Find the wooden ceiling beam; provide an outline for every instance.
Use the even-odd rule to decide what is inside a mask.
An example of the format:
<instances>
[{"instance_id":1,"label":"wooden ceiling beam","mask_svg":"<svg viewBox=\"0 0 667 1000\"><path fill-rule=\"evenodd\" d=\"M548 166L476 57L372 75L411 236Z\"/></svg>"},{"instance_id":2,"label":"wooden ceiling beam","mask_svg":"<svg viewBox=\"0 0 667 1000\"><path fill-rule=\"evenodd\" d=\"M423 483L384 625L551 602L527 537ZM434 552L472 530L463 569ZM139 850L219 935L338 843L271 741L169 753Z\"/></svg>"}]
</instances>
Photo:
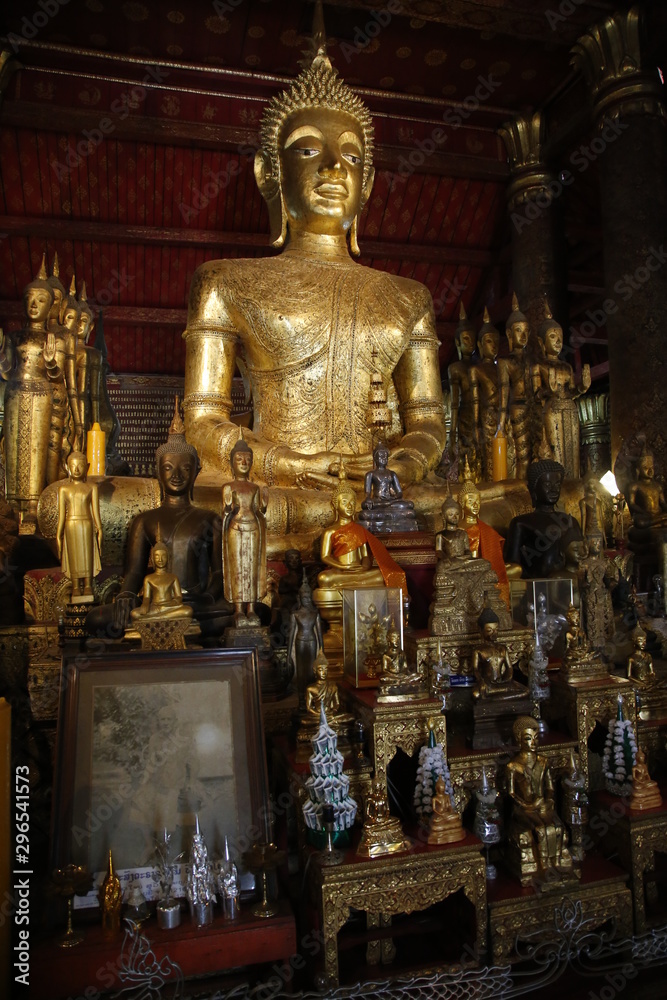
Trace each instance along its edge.
<instances>
[{"instance_id":1,"label":"wooden ceiling beam","mask_svg":"<svg viewBox=\"0 0 667 1000\"><path fill-rule=\"evenodd\" d=\"M274 252L268 244L268 236L263 233L244 233L172 228L156 228L80 220L39 217L0 216L0 235L57 241L79 241L97 243L181 245L196 245L200 247L226 247L256 249L270 253ZM363 257L428 262L436 264L468 265L482 267L491 264L496 257L492 252L468 247L461 248L374 240L365 240L362 236L360 243Z\"/></svg>"},{"instance_id":2,"label":"wooden ceiling beam","mask_svg":"<svg viewBox=\"0 0 667 1000\"><path fill-rule=\"evenodd\" d=\"M173 326L185 329L187 318L187 309L141 307L135 306L108 306L103 309L105 325L134 326ZM7 320L12 320L22 322L24 318L24 307L22 301L10 300L0 301L0 315Z\"/></svg>"}]
</instances>

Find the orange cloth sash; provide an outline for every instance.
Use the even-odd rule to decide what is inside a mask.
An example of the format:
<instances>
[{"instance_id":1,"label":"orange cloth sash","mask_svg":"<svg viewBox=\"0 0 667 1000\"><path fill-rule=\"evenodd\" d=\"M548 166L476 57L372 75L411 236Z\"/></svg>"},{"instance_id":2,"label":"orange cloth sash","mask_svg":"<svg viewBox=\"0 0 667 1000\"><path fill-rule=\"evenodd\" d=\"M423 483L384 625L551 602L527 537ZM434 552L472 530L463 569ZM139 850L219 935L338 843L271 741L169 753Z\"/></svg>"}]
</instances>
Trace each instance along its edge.
<instances>
[{"instance_id":1,"label":"orange cloth sash","mask_svg":"<svg viewBox=\"0 0 667 1000\"><path fill-rule=\"evenodd\" d=\"M332 534L332 554L337 558L359 548L364 544L368 546L382 574L386 587L401 588L407 596L407 583L405 573L390 555L381 541L355 521L337 528Z\"/></svg>"},{"instance_id":2,"label":"orange cloth sash","mask_svg":"<svg viewBox=\"0 0 667 1000\"><path fill-rule=\"evenodd\" d=\"M476 543L479 547L479 557L488 561L498 577L498 586L504 601L508 607L510 603L509 594L509 584L503 557L503 540L499 533L485 522L478 520L475 525L464 525L469 536L471 549L474 553Z\"/></svg>"}]
</instances>

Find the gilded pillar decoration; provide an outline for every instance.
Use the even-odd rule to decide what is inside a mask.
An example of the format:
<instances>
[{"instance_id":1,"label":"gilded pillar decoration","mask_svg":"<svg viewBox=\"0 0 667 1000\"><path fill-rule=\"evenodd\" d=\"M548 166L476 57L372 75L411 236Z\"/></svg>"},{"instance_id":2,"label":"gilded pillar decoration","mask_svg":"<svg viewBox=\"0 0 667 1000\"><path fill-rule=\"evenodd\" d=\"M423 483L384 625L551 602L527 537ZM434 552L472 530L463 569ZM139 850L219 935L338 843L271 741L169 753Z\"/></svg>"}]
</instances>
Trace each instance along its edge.
<instances>
[{"instance_id":1,"label":"gilded pillar decoration","mask_svg":"<svg viewBox=\"0 0 667 1000\"><path fill-rule=\"evenodd\" d=\"M609 395L605 393L596 395L585 394L576 400L579 414L580 436L580 468L582 475L590 473L599 478L612 468L610 443L611 435L609 420Z\"/></svg>"},{"instance_id":2,"label":"gilded pillar decoration","mask_svg":"<svg viewBox=\"0 0 667 1000\"><path fill-rule=\"evenodd\" d=\"M511 178L507 193L507 202L512 234L512 277L514 290L528 319L533 336L543 318L543 303L546 297L551 304L556 316L564 315L564 294L565 284L563 272L564 255L559 251L562 239L560 205L554 197L561 187L555 175L547 166L543 158L545 122L539 110L529 118L519 117L501 127L499 133L506 147L510 162Z\"/></svg>"},{"instance_id":3,"label":"gilded pillar decoration","mask_svg":"<svg viewBox=\"0 0 667 1000\"><path fill-rule=\"evenodd\" d=\"M603 146L598 158L603 234L606 299L602 306L608 335L611 397L611 448L614 461L623 442L644 430L662 468L667 461L667 444L663 415L667 401L662 320L667 312L667 296L665 236L667 229L667 136L664 92L655 67L643 64L641 48L641 19L637 6L626 12L618 12L590 28L572 48L573 62L583 73L590 92L597 142Z\"/></svg>"}]
</instances>

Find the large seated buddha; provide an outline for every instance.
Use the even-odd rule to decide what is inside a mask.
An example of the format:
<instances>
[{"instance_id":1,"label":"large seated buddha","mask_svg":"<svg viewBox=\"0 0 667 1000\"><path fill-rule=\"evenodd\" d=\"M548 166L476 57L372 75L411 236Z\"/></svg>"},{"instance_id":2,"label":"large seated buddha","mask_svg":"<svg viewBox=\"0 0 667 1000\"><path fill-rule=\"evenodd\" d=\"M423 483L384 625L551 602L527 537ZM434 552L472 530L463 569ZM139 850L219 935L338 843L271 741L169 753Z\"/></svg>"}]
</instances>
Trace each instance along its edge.
<instances>
[{"instance_id":1,"label":"large seated buddha","mask_svg":"<svg viewBox=\"0 0 667 1000\"><path fill-rule=\"evenodd\" d=\"M334 489L343 456L348 477L361 482L374 463L367 414L370 379L377 364L384 378L394 419L388 435L391 465L404 486L421 481L439 461L446 437L433 306L430 294L423 284L356 264L358 217L371 191L373 134L370 113L356 94L340 80L321 45L311 66L284 92L269 102L261 126L261 145L255 160L255 178L269 209L274 247L283 248L275 258L213 260L198 268L192 282L186 332L185 422L188 439L197 447L203 466L199 484L219 484L229 477L228 455L239 431L231 421L231 389L237 358L242 359L253 392L254 420L248 439L254 453L257 479L272 487Z\"/></svg>"}]
</instances>

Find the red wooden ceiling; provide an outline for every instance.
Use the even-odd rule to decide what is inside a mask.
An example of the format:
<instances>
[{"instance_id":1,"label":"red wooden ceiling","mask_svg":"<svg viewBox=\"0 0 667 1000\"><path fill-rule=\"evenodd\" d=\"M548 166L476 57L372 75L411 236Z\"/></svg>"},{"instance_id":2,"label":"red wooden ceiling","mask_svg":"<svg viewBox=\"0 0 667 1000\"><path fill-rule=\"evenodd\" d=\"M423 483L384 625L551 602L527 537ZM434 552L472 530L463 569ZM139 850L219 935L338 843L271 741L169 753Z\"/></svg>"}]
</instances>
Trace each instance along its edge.
<instances>
[{"instance_id":1,"label":"red wooden ceiling","mask_svg":"<svg viewBox=\"0 0 667 1000\"><path fill-rule=\"evenodd\" d=\"M0 241L0 316L9 327L18 325L18 302L44 251L60 253L61 275L86 280L89 298L108 309L105 327L112 370L178 374L183 372L183 313L194 268L209 258L260 254L269 222L252 173L252 149L242 142L224 150L197 139L209 128L254 136L264 100L281 85L275 75L296 75L313 6L298 0L227 0L230 12L219 18L209 3L114 2L87 0L63 7L18 55L25 68L13 76L2 111L7 122L0 139L0 210L8 235ZM567 74L569 44L587 20L597 19L612 5L601 0L580 5L572 18L552 32L545 14L555 6L547 0L479 0L446 4L416 0L402 4L405 16L396 16L359 52L344 54L383 3L324 5L332 58L348 82L379 91L366 97L374 113L380 161L376 183L359 229L363 263L425 281L434 298L447 358L459 298L476 311L489 294L489 272L506 239L504 153L494 129L514 111L524 111L542 102ZM406 178L398 168L441 124L447 100L463 100L489 72L499 83L483 106L460 126L446 129L447 172L434 154ZM44 44L178 61L178 65L161 68L161 85L132 92L131 82L145 79L146 65L96 57L95 52L70 53ZM88 116L88 134L102 118L111 122L104 140L86 145L80 132L70 129L74 115ZM188 241L189 231L236 234L243 245L234 247ZM190 64L267 73L272 77L222 76L194 70ZM8 27L16 32L37 7L17 4ZM407 103L390 94L426 95ZM169 230L163 241L149 237L153 230ZM153 142L150 127L166 133ZM133 134L127 122L139 123Z\"/></svg>"}]
</instances>

